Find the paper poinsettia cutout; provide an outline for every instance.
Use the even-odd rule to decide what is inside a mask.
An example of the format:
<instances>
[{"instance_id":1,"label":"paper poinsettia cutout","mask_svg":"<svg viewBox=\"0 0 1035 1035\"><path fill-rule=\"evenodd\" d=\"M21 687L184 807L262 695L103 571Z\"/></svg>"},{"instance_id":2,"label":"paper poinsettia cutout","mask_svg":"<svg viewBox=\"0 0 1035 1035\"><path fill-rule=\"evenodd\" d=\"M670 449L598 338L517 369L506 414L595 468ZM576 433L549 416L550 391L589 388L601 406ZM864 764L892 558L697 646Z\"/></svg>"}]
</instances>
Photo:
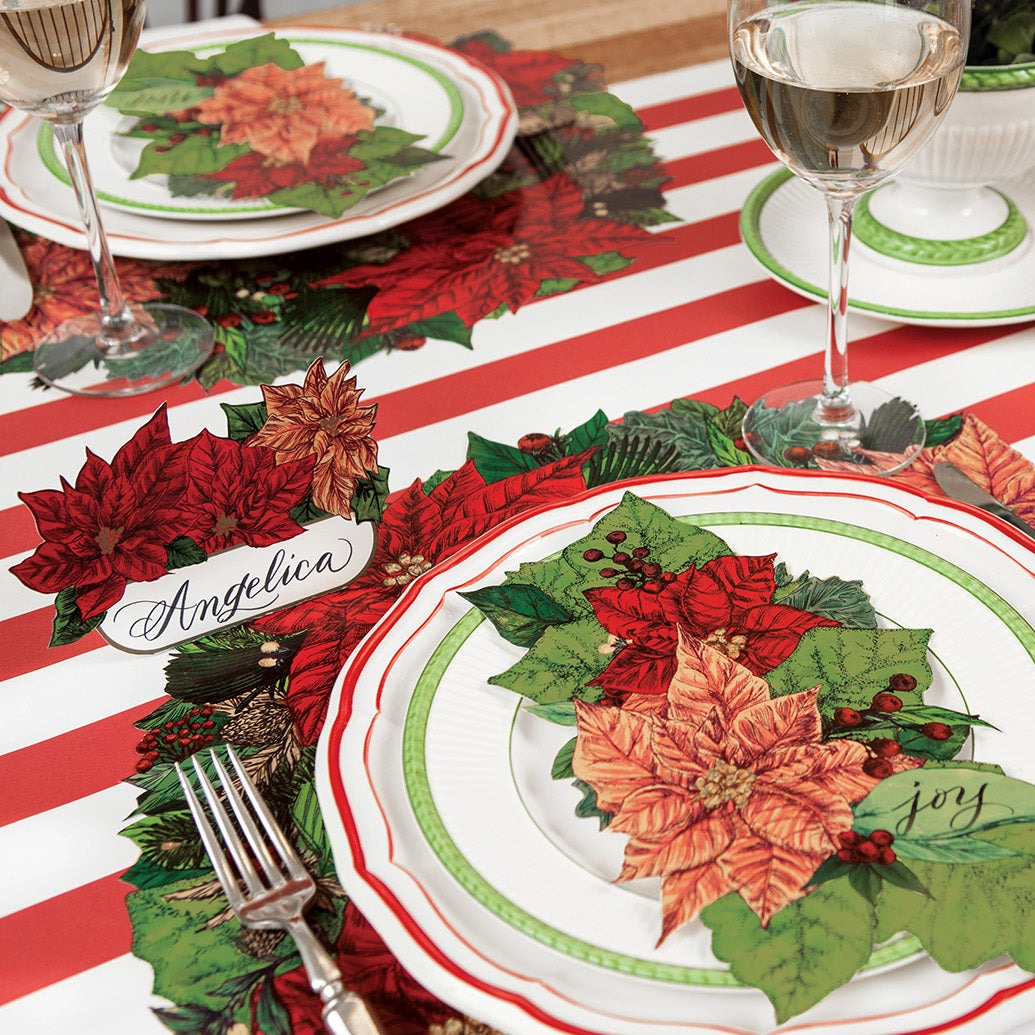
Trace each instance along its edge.
<instances>
[{"instance_id":1,"label":"paper poinsettia cutout","mask_svg":"<svg viewBox=\"0 0 1035 1035\"><path fill-rule=\"evenodd\" d=\"M135 120L124 135L148 141L132 176L167 175L173 195L225 195L235 199L264 198L278 206L307 208L336 218L373 191L442 156L414 146L421 136L376 122L380 112L352 91L343 80L328 76L322 62L307 66L289 43L270 34L230 44L220 53L203 58L189 51L153 53L138 50L107 103Z\"/></svg>"},{"instance_id":2,"label":"paper poinsettia cutout","mask_svg":"<svg viewBox=\"0 0 1035 1035\"><path fill-rule=\"evenodd\" d=\"M713 931L713 953L742 981L767 993L781 1022L810 1007L864 966L875 945L902 929L900 893L927 901L938 867L962 870L961 882L997 879L992 869L981 875L976 866L1034 869L1035 852L1015 862L1016 844L1035 819L1035 786L999 774L996 767L955 759L973 727L990 725L984 719L924 702L933 674L926 652L931 630L880 628L862 582L791 574L773 555L738 556L714 533L679 520L630 493L579 540L545 561L524 563L502 583L464 593L511 643L526 650L518 662L488 681L531 699L532 713L578 732L555 756L552 776L573 781L582 795L575 814L626 840L618 883L648 878L661 881L660 943L684 924L701 922ZM899 824L903 800L940 803L965 791L1005 803L987 827L967 831L944 814L922 830ZM959 957L953 938L930 935L925 945L939 961ZM929 909L909 908L915 934L928 931ZM1013 832L992 843L992 829L1005 814ZM979 921L998 930L1003 900ZM977 964L1007 949L1008 933ZM790 969L773 962L793 956L804 962Z\"/></svg>"},{"instance_id":3,"label":"paper poinsettia cutout","mask_svg":"<svg viewBox=\"0 0 1035 1035\"><path fill-rule=\"evenodd\" d=\"M647 560L641 570L665 580L649 589L629 584L587 590L586 594L600 623L622 644L606 670L590 684L602 687L616 699L628 693L665 694L676 668L676 640L680 629L728 655L758 675L770 671L793 652L805 630L818 626L837 626L837 621L772 601L775 590L773 555L765 557L721 557L678 574L661 572L660 566Z\"/></svg>"},{"instance_id":4,"label":"paper poinsettia cutout","mask_svg":"<svg viewBox=\"0 0 1035 1035\"><path fill-rule=\"evenodd\" d=\"M609 830L630 835L619 880L662 877L663 939L720 896L736 891L766 926L775 913L804 894L811 875L839 848L838 836L853 827L852 804L863 799L878 781L863 769L870 751L855 741L825 742L817 702L818 686L772 699L768 683L728 657L698 640L683 638L678 646L676 671L667 689L665 713L648 713L577 702L578 737L573 760L574 774L595 789L598 807L612 814ZM898 766L917 766L921 761L899 757Z\"/></svg>"},{"instance_id":5,"label":"paper poinsettia cutout","mask_svg":"<svg viewBox=\"0 0 1035 1035\"><path fill-rule=\"evenodd\" d=\"M320 359L309 368L304 385L264 386L273 409L268 416L265 403L226 407L231 435L224 439L204 430L186 442L172 442L164 406L107 462L90 452L73 485L62 479L60 488L18 494L33 514L43 543L10 570L26 585L39 592L58 595L53 645L77 639L98 624L106 610L120 599L129 583L154 581L173 570L237 546L266 547L299 536L308 522L331 514L363 521L380 519L387 490L387 472L377 466L377 448L371 436L375 407L359 405L361 393L346 363L328 377Z\"/></svg>"}]
</instances>

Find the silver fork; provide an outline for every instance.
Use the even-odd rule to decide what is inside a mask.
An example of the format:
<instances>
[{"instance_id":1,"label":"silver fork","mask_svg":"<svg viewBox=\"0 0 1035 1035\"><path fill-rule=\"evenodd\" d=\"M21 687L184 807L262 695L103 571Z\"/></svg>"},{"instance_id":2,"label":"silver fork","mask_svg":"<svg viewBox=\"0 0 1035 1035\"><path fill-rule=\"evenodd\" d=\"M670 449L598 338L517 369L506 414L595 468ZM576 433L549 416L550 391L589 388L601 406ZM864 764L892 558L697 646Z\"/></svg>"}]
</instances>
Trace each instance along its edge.
<instances>
[{"instance_id":1,"label":"silver fork","mask_svg":"<svg viewBox=\"0 0 1035 1035\"><path fill-rule=\"evenodd\" d=\"M176 771L204 845L229 902L243 924L260 928L283 928L294 938L314 992L322 998L324 1026L334 1035L384 1035L363 999L345 988L335 962L316 937L302 913L315 893L315 883L231 748L225 748L250 806L246 803L215 751L209 752L229 808L239 825L240 834L220 799L219 793L194 755L190 761L223 841L215 832L198 797L179 762Z\"/></svg>"}]
</instances>

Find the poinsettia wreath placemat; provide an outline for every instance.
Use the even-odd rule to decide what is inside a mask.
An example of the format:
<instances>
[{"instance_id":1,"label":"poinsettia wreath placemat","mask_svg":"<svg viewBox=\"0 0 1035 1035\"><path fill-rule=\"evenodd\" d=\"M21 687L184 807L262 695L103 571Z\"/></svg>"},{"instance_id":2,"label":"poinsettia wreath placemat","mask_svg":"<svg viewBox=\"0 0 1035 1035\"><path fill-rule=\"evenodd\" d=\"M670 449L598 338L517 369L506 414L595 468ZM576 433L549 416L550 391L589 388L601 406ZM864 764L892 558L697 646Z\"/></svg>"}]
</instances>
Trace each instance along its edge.
<instances>
[{"instance_id":1,"label":"poinsettia wreath placemat","mask_svg":"<svg viewBox=\"0 0 1035 1035\"><path fill-rule=\"evenodd\" d=\"M302 384L267 389L263 402L227 407L227 437L203 433L184 443L171 443L161 410L107 463L91 455L73 483L25 494L45 542L15 570L25 583L55 597L55 643L88 634L126 584L158 578L176 566L205 565L228 545L288 538L315 516L347 510L378 520L373 559L348 585L179 645L166 666L167 703L137 721L139 806L126 831L141 853L126 876L135 952L155 967L155 992L176 1004L157 1012L174 1031L294 1033L319 1030L319 1014L290 939L241 928L226 906L180 796L172 765L207 745L233 744L294 837L321 886L315 917L337 952L347 982L375 1002L391 1035L472 1035L487 1030L423 991L396 962L338 885L314 787L315 749L336 677L355 646L409 584L503 519L627 477L738 466L749 460L737 437L744 406L738 399L725 409L690 399L611 422L603 412L570 431L531 432L512 445L471 435L467 463L390 493L369 437L372 419L345 367L330 376L316 363ZM619 541L610 524L600 543L578 545L585 563L612 585L585 595L592 617L614 645L591 680L595 703L569 704L582 743L557 760L555 774L585 787L584 811L649 844L648 812L611 796L601 773L621 764L590 749L604 710L641 723L653 708L622 708L634 684L670 716L678 716L693 656L710 671L718 667L749 695L759 715L797 696L771 697L763 675L788 663L802 638L839 637L873 617L850 582L814 586L777 570L771 558L738 557L727 550L674 567L646 543ZM665 894L659 904L660 932L666 933L698 911L713 930L715 956L729 959L729 932L743 929L745 908L767 925L808 902L851 892L864 903L892 886L914 902L919 934L932 878L931 861L883 826L877 806L872 814L841 831L831 851L804 849L794 857L793 877L758 897L744 892L735 905L714 895ZM925 705L922 635L915 651L864 699L839 701L821 714L812 695L813 730L856 776L823 792L850 803L931 759L949 766L977 716ZM936 495L932 464L951 459L1023 515L1035 518L1033 466L972 415L929 422L929 447L897 480ZM1013 904L992 951L1010 951L1021 967L1035 966L1014 934L1035 898L1031 855L1014 844L980 863L999 868ZM472 601L511 635L532 637L555 622L544 602L489 592ZM799 1012L824 993L822 983L782 987L752 970L750 952L736 963L737 976L766 990L782 1017ZM715 765L699 773L701 796L733 803L769 776ZM523 695L532 683L521 674L534 659L497 678ZM177 473L168 486L154 478L155 457ZM618 644L653 643L649 658ZM527 590L550 597L550 579ZM630 610L620 604L633 595L644 605ZM213 492L191 491L211 477ZM559 702L543 702L552 721Z\"/></svg>"}]
</instances>

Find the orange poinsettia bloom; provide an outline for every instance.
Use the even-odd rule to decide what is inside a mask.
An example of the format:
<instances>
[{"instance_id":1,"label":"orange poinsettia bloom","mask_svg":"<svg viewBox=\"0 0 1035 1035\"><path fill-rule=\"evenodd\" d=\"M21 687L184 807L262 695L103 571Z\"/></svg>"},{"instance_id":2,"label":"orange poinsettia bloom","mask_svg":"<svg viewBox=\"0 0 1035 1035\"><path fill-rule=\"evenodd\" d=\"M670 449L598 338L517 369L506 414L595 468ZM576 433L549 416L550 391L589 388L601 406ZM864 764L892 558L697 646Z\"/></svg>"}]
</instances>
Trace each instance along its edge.
<instances>
[{"instance_id":1,"label":"orange poinsettia bloom","mask_svg":"<svg viewBox=\"0 0 1035 1035\"><path fill-rule=\"evenodd\" d=\"M329 378L321 360L316 360L308 369L303 385L262 386L268 417L262 428L248 441L248 445L264 445L275 450L278 463L316 456L312 485L312 502L324 511L348 517L357 479L377 471L377 446L370 434L373 429L376 405L359 405L362 390L356 390L356 377L350 377L347 361Z\"/></svg>"},{"instance_id":2,"label":"orange poinsettia bloom","mask_svg":"<svg viewBox=\"0 0 1035 1035\"><path fill-rule=\"evenodd\" d=\"M275 161L306 163L319 138L323 136L344 137L374 129L374 109L364 103L338 79L325 76L323 62L289 71L271 63L247 69L217 86L212 96L195 107L194 112L200 122L221 127L221 144L244 144Z\"/></svg>"},{"instance_id":3,"label":"orange poinsettia bloom","mask_svg":"<svg viewBox=\"0 0 1035 1035\"><path fill-rule=\"evenodd\" d=\"M620 882L645 877L662 878L662 940L709 904L730 892L738 892L766 926L777 911L805 894L804 887L821 863L838 850L837 835L853 827L852 803L860 801L878 781L862 770L869 753L862 744L846 740L823 742L816 687L772 699L767 682L703 642L683 639L678 646L677 669L668 691L666 711L641 711L576 702L579 726L573 771L596 790L598 808L613 814L608 830L629 835ZM911 768L920 762L903 758L896 768Z\"/></svg>"},{"instance_id":4,"label":"orange poinsettia bloom","mask_svg":"<svg viewBox=\"0 0 1035 1035\"><path fill-rule=\"evenodd\" d=\"M88 252L59 245L39 237L21 239L23 255L35 290L33 308L25 319L5 323L0 334L1 358L5 360L24 352L32 351L40 339L66 320L98 309L100 305L96 278ZM162 267L129 259L119 259L116 263L123 292L130 301L144 301L162 297L155 277L182 276L189 267Z\"/></svg>"}]
</instances>

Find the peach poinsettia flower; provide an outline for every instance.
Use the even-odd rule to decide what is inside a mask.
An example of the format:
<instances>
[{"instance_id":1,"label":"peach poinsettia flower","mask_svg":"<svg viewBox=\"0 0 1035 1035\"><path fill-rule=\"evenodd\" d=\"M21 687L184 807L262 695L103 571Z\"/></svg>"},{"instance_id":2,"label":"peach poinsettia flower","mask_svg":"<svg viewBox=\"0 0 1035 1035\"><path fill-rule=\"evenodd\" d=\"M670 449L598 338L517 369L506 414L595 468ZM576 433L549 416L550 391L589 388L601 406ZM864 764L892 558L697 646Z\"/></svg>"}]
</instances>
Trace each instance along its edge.
<instances>
[{"instance_id":1,"label":"peach poinsettia flower","mask_svg":"<svg viewBox=\"0 0 1035 1035\"><path fill-rule=\"evenodd\" d=\"M374 129L375 110L363 102L338 79L325 76L323 62L288 71L272 63L247 69L217 86L212 96L199 103L194 110L199 121L209 125L219 125L221 144L244 144L278 163L307 162L319 138L323 136L343 137Z\"/></svg>"},{"instance_id":2,"label":"peach poinsettia flower","mask_svg":"<svg viewBox=\"0 0 1035 1035\"><path fill-rule=\"evenodd\" d=\"M677 669L667 693L667 713L577 703L578 734L574 760L575 775L595 788L598 808L613 814L608 830L629 835L620 882L647 877L661 877L663 925L659 943L706 906L729 892L738 892L766 927L775 913L804 894L809 877L838 849L837 835L853 827L852 804L862 799L878 781L862 770L869 753L862 744L847 740L823 742L816 687L772 699L767 682L703 642L682 638L678 646ZM913 768L919 760L902 759L896 769Z\"/></svg>"},{"instance_id":3,"label":"peach poinsettia flower","mask_svg":"<svg viewBox=\"0 0 1035 1035\"><path fill-rule=\"evenodd\" d=\"M59 245L39 237L19 234L19 241L34 288L33 308L25 319L4 323L0 335L0 358L6 360L16 355L33 350L40 339L66 320L96 310L99 306L98 289L93 267L87 252ZM116 264L123 292L132 301L144 301L162 297L156 277L182 278L190 266L159 266L130 259L118 259Z\"/></svg>"},{"instance_id":4,"label":"peach poinsettia flower","mask_svg":"<svg viewBox=\"0 0 1035 1035\"><path fill-rule=\"evenodd\" d=\"M377 445L371 436L377 405L359 405L362 390L356 388L356 377L348 377L350 368L347 361L329 378L321 360L316 360L307 371L303 385L261 386L268 415L262 428L248 440L248 445L263 445L274 449L278 463L316 456L312 484L312 502L323 511L348 517L357 479L377 471Z\"/></svg>"}]
</instances>

